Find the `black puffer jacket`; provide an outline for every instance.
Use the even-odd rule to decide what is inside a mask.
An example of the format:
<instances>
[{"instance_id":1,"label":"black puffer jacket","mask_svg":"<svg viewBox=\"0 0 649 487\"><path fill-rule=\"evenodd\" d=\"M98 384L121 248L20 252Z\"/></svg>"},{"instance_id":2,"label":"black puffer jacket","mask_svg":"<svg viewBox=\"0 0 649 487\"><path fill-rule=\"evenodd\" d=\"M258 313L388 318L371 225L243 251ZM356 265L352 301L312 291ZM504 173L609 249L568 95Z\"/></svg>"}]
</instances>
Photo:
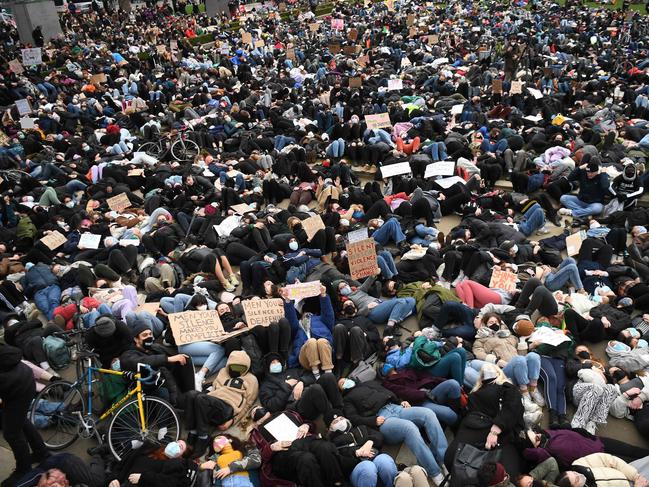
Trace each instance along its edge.
<instances>
[{"instance_id":1,"label":"black puffer jacket","mask_svg":"<svg viewBox=\"0 0 649 487\"><path fill-rule=\"evenodd\" d=\"M400 402L396 395L374 380L369 382L358 384L351 389L343 391L344 407L344 416L350 420L355 426L362 425L376 427L376 419L378 411L384 406L389 403L399 404Z\"/></svg>"},{"instance_id":2,"label":"black puffer jacket","mask_svg":"<svg viewBox=\"0 0 649 487\"><path fill-rule=\"evenodd\" d=\"M10 402L12 398L16 398L21 397L25 394L33 393L35 389L35 382L33 374L30 368L21 362L22 356L22 351L18 348L8 345L0 346L0 398L6 403Z\"/></svg>"}]
</instances>

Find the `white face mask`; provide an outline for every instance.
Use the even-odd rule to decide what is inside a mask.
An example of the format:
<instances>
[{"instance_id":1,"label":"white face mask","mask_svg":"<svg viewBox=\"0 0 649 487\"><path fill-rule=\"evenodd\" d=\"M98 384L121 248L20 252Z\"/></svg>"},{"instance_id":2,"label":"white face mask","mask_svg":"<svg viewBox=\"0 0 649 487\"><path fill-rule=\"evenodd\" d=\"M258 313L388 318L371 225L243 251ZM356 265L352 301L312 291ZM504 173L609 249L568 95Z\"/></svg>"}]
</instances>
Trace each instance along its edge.
<instances>
[{"instance_id":1,"label":"white face mask","mask_svg":"<svg viewBox=\"0 0 649 487\"><path fill-rule=\"evenodd\" d=\"M336 432L343 432L348 431L351 427L351 425L348 419L344 418L343 419L338 421L335 423L331 425L330 430Z\"/></svg>"},{"instance_id":2,"label":"white face mask","mask_svg":"<svg viewBox=\"0 0 649 487\"><path fill-rule=\"evenodd\" d=\"M69 208L73 208L75 204L74 201L70 201L65 203L65 206Z\"/></svg>"},{"instance_id":3,"label":"white face mask","mask_svg":"<svg viewBox=\"0 0 649 487\"><path fill-rule=\"evenodd\" d=\"M289 244L289 248L294 251L296 251L299 247L298 242L296 241L291 241Z\"/></svg>"},{"instance_id":4,"label":"white face mask","mask_svg":"<svg viewBox=\"0 0 649 487\"><path fill-rule=\"evenodd\" d=\"M575 487L583 487L586 483L586 477L584 474L578 473L575 472L577 477L577 482Z\"/></svg>"},{"instance_id":5,"label":"white face mask","mask_svg":"<svg viewBox=\"0 0 649 487\"><path fill-rule=\"evenodd\" d=\"M196 306L196 309L200 311L204 311L207 310L207 306L208 307L205 303L204 305L200 305Z\"/></svg>"}]
</instances>

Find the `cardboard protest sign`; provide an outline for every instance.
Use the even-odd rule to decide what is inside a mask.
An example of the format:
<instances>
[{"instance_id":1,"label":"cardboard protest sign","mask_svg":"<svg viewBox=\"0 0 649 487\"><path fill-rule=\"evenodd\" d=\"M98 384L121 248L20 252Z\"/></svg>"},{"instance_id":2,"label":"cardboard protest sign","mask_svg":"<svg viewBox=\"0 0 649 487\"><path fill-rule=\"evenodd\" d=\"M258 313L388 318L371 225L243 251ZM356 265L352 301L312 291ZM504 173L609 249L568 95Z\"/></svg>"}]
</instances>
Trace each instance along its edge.
<instances>
[{"instance_id":1,"label":"cardboard protest sign","mask_svg":"<svg viewBox=\"0 0 649 487\"><path fill-rule=\"evenodd\" d=\"M177 50L178 48L178 42L175 40L170 40L170 49L173 50Z\"/></svg>"},{"instance_id":2,"label":"cardboard protest sign","mask_svg":"<svg viewBox=\"0 0 649 487\"><path fill-rule=\"evenodd\" d=\"M21 50L22 56L22 62L23 66L29 66L42 64L42 52L41 48L29 48Z\"/></svg>"},{"instance_id":3,"label":"cardboard protest sign","mask_svg":"<svg viewBox=\"0 0 649 487\"><path fill-rule=\"evenodd\" d=\"M394 11L394 0L385 0L386 8L387 6L388 11Z\"/></svg>"},{"instance_id":4,"label":"cardboard protest sign","mask_svg":"<svg viewBox=\"0 0 649 487\"><path fill-rule=\"evenodd\" d=\"M348 78L348 84L350 88L360 88L362 85L362 79L363 78L359 77Z\"/></svg>"},{"instance_id":5,"label":"cardboard protest sign","mask_svg":"<svg viewBox=\"0 0 649 487\"><path fill-rule=\"evenodd\" d=\"M439 42L439 36L437 35L429 35L427 39L427 43L430 44L438 44Z\"/></svg>"},{"instance_id":6,"label":"cardboard protest sign","mask_svg":"<svg viewBox=\"0 0 649 487\"><path fill-rule=\"evenodd\" d=\"M301 221L302 226L307 235L308 240L310 241L316 233L320 230L325 229L325 226L319 214Z\"/></svg>"},{"instance_id":7,"label":"cardboard protest sign","mask_svg":"<svg viewBox=\"0 0 649 487\"><path fill-rule=\"evenodd\" d=\"M453 176L455 169L455 163L452 161L441 161L427 165L424 177L427 178L437 176Z\"/></svg>"},{"instance_id":8,"label":"cardboard protest sign","mask_svg":"<svg viewBox=\"0 0 649 487\"><path fill-rule=\"evenodd\" d=\"M278 4L280 5L278 7L280 12L281 11L285 11L287 8L286 3L283 2Z\"/></svg>"},{"instance_id":9,"label":"cardboard protest sign","mask_svg":"<svg viewBox=\"0 0 649 487\"><path fill-rule=\"evenodd\" d=\"M543 97L543 95L541 91L537 89L533 88L527 87L527 91L536 99L542 99Z\"/></svg>"},{"instance_id":10,"label":"cardboard protest sign","mask_svg":"<svg viewBox=\"0 0 649 487\"><path fill-rule=\"evenodd\" d=\"M518 276L511 272L501 270L497 268L493 268L492 275L489 287L493 289L501 289L507 291L512 292L516 290L516 284L518 280Z\"/></svg>"},{"instance_id":11,"label":"cardboard protest sign","mask_svg":"<svg viewBox=\"0 0 649 487\"><path fill-rule=\"evenodd\" d=\"M337 54L339 53L341 49L340 44L334 43L328 45L328 50L333 54Z\"/></svg>"},{"instance_id":12,"label":"cardboard protest sign","mask_svg":"<svg viewBox=\"0 0 649 487\"><path fill-rule=\"evenodd\" d=\"M80 237L78 245L79 248L84 247L82 248L89 249L98 249L101 241L101 235L84 232Z\"/></svg>"},{"instance_id":13,"label":"cardboard protest sign","mask_svg":"<svg viewBox=\"0 0 649 487\"><path fill-rule=\"evenodd\" d=\"M343 46L343 53L350 56L356 54L358 50L359 46Z\"/></svg>"},{"instance_id":14,"label":"cardboard protest sign","mask_svg":"<svg viewBox=\"0 0 649 487\"><path fill-rule=\"evenodd\" d=\"M369 238L368 234L368 230L366 226L357 230L349 232L347 235L348 243L352 243Z\"/></svg>"},{"instance_id":15,"label":"cardboard protest sign","mask_svg":"<svg viewBox=\"0 0 649 487\"><path fill-rule=\"evenodd\" d=\"M146 303L147 302L139 304L139 305L137 309L137 312L143 312L141 311L147 312L155 316L157 313L160 307L160 303L158 302L154 302Z\"/></svg>"},{"instance_id":16,"label":"cardboard protest sign","mask_svg":"<svg viewBox=\"0 0 649 487\"><path fill-rule=\"evenodd\" d=\"M245 203L234 205L230 207L234 212L239 214L242 215L248 212L254 212L254 209L249 205Z\"/></svg>"},{"instance_id":17,"label":"cardboard protest sign","mask_svg":"<svg viewBox=\"0 0 649 487\"><path fill-rule=\"evenodd\" d=\"M502 94L503 90L503 85L502 80L498 79L494 79L492 82L492 90L494 94Z\"/></svg>"},{"instance_id":18,"label":"cardboard protest sign","mask_svg":"<svg viewBox=\"0 0 649 487\"><path fill-rule=\"evenodd\" d=\"M131 203L126 193L122 193L118 195L107 199L107 203L109 207L112 211L120 212L127 208L131 206Z\"/></svg>"},{"instance_id":19,"label":"cardboard protest sign","mask_svg":"<svg viewBox=\"0 0 649 487\"><path fill-rule=\"evenodd\" d=\"M255 40L254 47L257 48L261 48L265 46L265 44L263 40L257 40L256 42Z\"/></svg>"},{"instance_id":20,"label":"cardboard protest sign","mask_svg":"<svg viewBox=\"0 0 649 487\"><path fill-rule=\"evenodd\" d=\"M382 178L387 178L403 174L406 174L411 172L410 162L403 162L401 163L391 164L381 167L381 172Z\"/></svg>"},{"instance_id":21,"label":"cardboard protest sign","mask_svg":"<svg viewBox=\"0 0 649 487\"><path fill-rule=\"evenodd\" d=\"M352 279L361 279L367 277L376 275L378 270L377 257L375 247L375 241L370 238L347 244L347 249L350 272Z\"/></svg>"},{"instance_id":22,"label":"cardboard protest sign","mask_svg":"<svg viewBox=\"0 0 649 487\"><path fill-rule=\"evenodd\" d=\"M23 65L21 64L19 60L15 59L11 61L10 60L9 65L10 69L13 73L18 74L22 74L24 71Z\"/></svg>"},{"instance_id":23,"label":"cardboard protest sign","mask_svg":"<svg viewBox=\"0 0 649 487\"><path fill-rule=\"evenodd\" d=\"M288 296L290 300L294 300L317 296L320 294L321 285L320 281L314 281L310 282L300 283L285 286L285 288L288 292Z\"/></svg>"},{"instance_id":24,"label":"cardboard protest sign","mask_svg":"<svg viewBox=\"0 0 649 487\"><path fill-rule=\"evenodd\" d=\"M138 168L134 169L132 169L128 171L127 175L133 177L135 177L142 176L144 172L144 169Z\"/></svg>"},{"instance_id":25,"label":"cardboard protest sign","mask_svg":"<svg viewBox=\"0 0 649 487\"><path fill-rule=\"evenodd\" d=\"M226 335L231 336L225 332L217 311L215 310L206 310L204 311L189 311L169 314L168 317L174 338L177 345L182 345L196 342L207 341L217 341Z\"/></svg>"},{"instance_id":26,"label":"cardboard protest sign","mask_svg":"<svg viewBox=\"0 0 649 487\"><path fill-rule=\"evenodd\" d=\"M372 115L365 115L365 119L368 129L390 128L392 125L389 117L389 113L385 112L385 113L376 114Z\"/></svg>"},{"instance_id":27,"label":"cardboard protest sign","mask_svg":"<svg viewBox=\"0 0 649 487\"><path fill-rule=\"evenodd\" d=\"M64 235L57 231L53 231L39 240L51 250L55 250L62 245L67 242L67 238Z\"/></svg>"},{"instance_id":28,"label":"cardboard protest sign","mask_svg":"<svg viewBox=\"0 0 649 487\"><path fill-rule=\"evenodd\" d=\"M251 33L247 32L243 32L241 37L242 43L247 44L252 44L252 37Z\"/></svg>"},{"instance_id":29,"label":"cardboard protest sign","mask_svg":"<svg viewBox=\"0 0 649 487\"><path fill-rule=\"evenodd\" d=\"M522 94L522 90L523 84L521 81L512 81L511 84L510 93L513 94Z\"/></svg>"},{"instance_id":30,"label":"cardboard protest sign","mask_svg":"<svg viewBox=\"0 0 649 487\"><path fill-rule=\"evenodd\" d=\"M360 66L364 68L365 67L369 64L370 60L369 56L368 55L364 55L356 59L356 63L360 65Z\"/></svg>"},{"instance_id":31,"label":"cardboard protest sign","mask_svg":"<svg viewBox=\"0 0 649 487\"><path fill-rule=\"evenodd\" d=\"M406 21L406 25L409 26L413 25L415 22L415 15L413 14L408 14L407 17Z\"/></svg>"},{"instance_id":32,"label":"cardboard protest sign","mask_svg":"<svg viewBox=\"0 0 649 487\"><path fill-rule=\"evenodd\" d=\"M399 90L403 89L403 80L398 78L396 79L392 79L388 80L388 91L392 91Z\"/></svg>"},{"instance_id":33,"label":"cardboard protest sign","mask_svg":"<svg viewBox=\"0 0 649 487\"><path fill-rule=\"evenodd\" d=\"M418 31L417 27L410 27L409 30L408 36L411 38L417 37Z\"/></svg>"},{"instance_id":34,"label":"cardboard protest sign","mask_svg":"<svg viewBox=\"0 0 649 487\"><path fill-rule=\"evenodd\" d=\"M156 45L156 52L161 55L165 53L166 51L166 46L164 45Z\"/></svg>"},{"instance_id":35,"label":"cardboard protest sign","mask_svg":"<svg viewBox=\"0 0 649 487\"><path fill-rule=\"evenodd\" d=\"M315 32L319 30L320 26L320 24L316 22L315 23L311 23L309 24L309 28L311 32Z\"/></svg>"},{"instance_id":36,"label":"cardboard protest sign","mask_svg":"<svg viewBox=\"0 0 649 487\"><path fill-rule=\"evenodd\" d=\"M356 40L358 37L358 32L356 28L351 28L348 34L348 38L353 41L357 41Z\"/></svg>"},{"instance_id":37,"label":"cardboard protest sign","mask_svg":"<svg viewBox=\"0 0 649 487\"><path fill-rule=\"evenodd\" d=\"M583 237L582 232L577 232L572 234L566 238L566 248L568 256L571 257L578 254L580 250L583 241Z\"/></svg>"},{"instance_id":38,"label":"cardboard protest sign","mask_svg":"<svg viewBox=\"0 0 649 487\"><path fill-rule=\"evenodd\" d=\"M283 300L278 298L273 299L255 299L242 301L241 304L244 310L247 323L249 328L256 326L267 326L271 323L275 322L284 317L284 311Z\"/></svg>"},{"instance_id":39,"label":"cardboard protest sign","mask_svg":"<svg viewBox=\"0 0 649 487\"><path fill-rule=\"evenodd\" d=\"M25 99L19 99L15 101L16 107L20 116L29 115L32 111L31 104L30 106L29 100Z\"/></svg>"}]
</instances>

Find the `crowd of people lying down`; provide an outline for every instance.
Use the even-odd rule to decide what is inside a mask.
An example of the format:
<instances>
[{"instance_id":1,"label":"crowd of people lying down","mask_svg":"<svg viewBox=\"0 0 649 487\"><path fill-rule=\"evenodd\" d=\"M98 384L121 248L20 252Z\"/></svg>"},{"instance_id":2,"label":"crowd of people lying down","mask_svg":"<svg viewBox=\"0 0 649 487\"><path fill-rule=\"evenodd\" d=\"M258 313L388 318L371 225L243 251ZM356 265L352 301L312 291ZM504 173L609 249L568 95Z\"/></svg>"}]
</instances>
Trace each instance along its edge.
<instances>
[{"instance_id":1,"label":"crowd of people lying down","mask_svg":"<svg viewBox=\"0 0 649 487\"><path fill-rule=\"evenodd\" d=\"M529 4L451 0L447 3L389 1L337 2L327 15L317 3L243 8L234 19L176 12L168 5L111 11L95 3L89 11L60 13L62 35L49 40L36 28L33 45L21 43L10 19L1 26L0 239L0 393L3 436L15 459L15 470L1 486L335 487L474 486L483 487L649 487L649 449L597 434L610 417L629 420L642 438L649 439L649 230L649 212L641 203L649 176L649 50L645 17L638 12L532 0ZM180 426L145 431L140 441L119 441L85 398L106 409L138 389ZM92 436L88 455L54 443L52 432L71 427L71 438ZM399 464L395 453L403 443L412 453L412 465ZM77 383L79 399L69 400L71 385Z\"/></svg>"}]
</instances>

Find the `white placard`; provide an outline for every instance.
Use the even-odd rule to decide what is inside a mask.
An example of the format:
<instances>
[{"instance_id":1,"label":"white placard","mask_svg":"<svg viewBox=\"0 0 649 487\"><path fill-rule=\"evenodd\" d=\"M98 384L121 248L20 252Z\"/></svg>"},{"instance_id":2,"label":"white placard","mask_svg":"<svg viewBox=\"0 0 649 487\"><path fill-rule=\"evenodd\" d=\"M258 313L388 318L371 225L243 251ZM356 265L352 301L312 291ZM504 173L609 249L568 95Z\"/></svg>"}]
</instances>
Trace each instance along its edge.
<instances>
[{"instance_id":1,"label":"white placard","mask_svg":"<svg viewBox=\"0 0 649 487\"><path fill-rule=\"evenodd\" d=\"M542 99L543 97L543 95L541 91L537 89L528 87L525 88L532 94L535 99Z\"/></svg>"},{"instance_id":2,"label":"white placard","mask_svg":"<svg viewBox=\"0 0 649 487\"><path fill-rule=\"evenodd\" d=\"M219 236L225 237L230 235L233 230L238 227L241 217L233 215L226 218L218 225L214 225L213 227Z\"/></svg>"},{"instance_id":3,"label":"white placard","mask_svg":"<svg viewBox=\"0 0 649 487\"><path fill-rule=\"evenodd\" d=\"M463 111L464 106L463 104L459 104L451 107L451 115L461 115Z\"/></svg>"},{"instance_id":4,"label":"white placard","mask_svg":"<svg viewBox=\"0 0 649 487\"><path fill-rule=\"evenodd\" d=\"M367 227L364 227L357 230L349 232L347 235L349 243L353 243L359 241L368 239L368 231Z\"/></svg>"},{"instance_id":5,"label":"white placard","mask_svg":"<svg viewBox=\"0 0 649 487\"><path fill-rule=\"evenodd\" d=\"M262 426L278 441L293 441L297 438L298 430L298 426L285 414L282 413L271 421Z\"/></svg>"},{"instance_id":6,"label":"white placard","mask_svg":"<svg viewBox=\"0 0 649 487\"><path fill-rule=\"evenodd\" d=\"M403 163L392 164L381 167L381 173L383 178L387 178L403 174L411 173L411 168L409 162L401 162Z\"/></svg>"},{"instance_id":7,"label":"white placard","mask_svg":"<svg viewBox=\"0 0 649 487\"><path fill-rule=\"evenodd\" d=\"M28 114L32 113L32 109L30 104L28 100L26 99L20 99L15 101L16 107L20 116L28 115Z\"/></svg>"},{"instance_id":8,"label":"white placard","mask_svg":"<svg viewBox=\"0 0 649 487\"><path fill-rule=\"evenodd\" d=\"M445 189L447 189L453 185L457 183L460 183L465 184L466 182L461 177L457 176L453 176L451 177L445 178L437 180L434 182L437 184L441 187Z\"/></svg>"},{"instance_id":9,"label":"white placard","mask_svg":"<svg viewBox=\"0 0 649 487\"><path fill-rule=\"evenodd\" d=\"M80 238L78 246L87 249L98 249L101 241L101 235L89 233L83 233Z\"/></svg>"},{"instance_id":10,"label":"white placard","mask_svg":"<svg viewBox=\"0 0 649 487\"><path fill-rule=\"evenodd\" d=\"M26 49L22 49L22 65L27 66L38 65L42 63L42 52L41 48L30 48Z\"/></svg>"},{"instance_id":11,"label":"white placard","mask_svg":"<svg viewBox=\"0 0 649 487\"><path fill-rule=\"evenodd\" d=\"M21 128L24 129L34 129L35 127L35 121L38 119L34 118L24 117L20 119Z\"/></svg>"},{"instance_id":12,"label":"white placard","mask_svg":"<svg viewBox=\"0 0 649 487\"><path fill-rule=\"evenodd\" d=\"M424 177L427 178L435 176L451 176L454 174L455 166L455 161L440 161L427 165Z\"/></svg>"},{"instance_id":13,"label":"white placard","mask_svg":"<svg viewBox=\"0 0 649 487\"><path fill-rule=\"evenodd\" d=\"M530 343L534 342L538 342L549 345L553 346L557 346L567 341L570 341L570 338L563 333L563 331L554 329L544 326L536 329L528 339Z\"/></svg>"},{"instance_id":14,"label":"white placard","mask_svg":"<svg viewBox=\"0 0 649 487\"><path fill-rule=\"evenodd\" d=\"M401 79L392 79L388 80L388 91L392 91L399 90L403 89L403 80Z\"/></svg>"}]
</instances>

